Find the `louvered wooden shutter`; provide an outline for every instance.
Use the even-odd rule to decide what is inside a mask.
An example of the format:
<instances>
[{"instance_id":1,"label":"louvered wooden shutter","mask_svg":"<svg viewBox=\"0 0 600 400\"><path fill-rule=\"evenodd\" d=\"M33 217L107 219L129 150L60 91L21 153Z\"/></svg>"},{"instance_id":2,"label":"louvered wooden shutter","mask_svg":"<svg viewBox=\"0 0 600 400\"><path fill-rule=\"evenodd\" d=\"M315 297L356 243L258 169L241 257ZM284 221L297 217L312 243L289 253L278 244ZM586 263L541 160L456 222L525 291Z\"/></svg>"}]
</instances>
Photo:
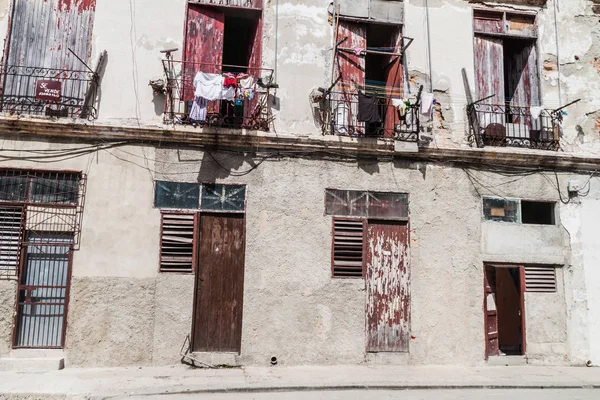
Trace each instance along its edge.
<instances>
[{"instance_id":1,"label":"louvered wooden shutter","mask_svg":"<svg viewBox=\"0 0 600 400\"><path fill-rule=\"evenodd\" d=\"M195 268L195 245L196 219L194 213L163 213L161 226L160 269L161 272L192 272Z\"/></svg>"},{"instance_id":2,"label":"louvered wooden shutter","mask_svg":"<svg viewBox=\"0 0 600 400\"><path fill-rule=\"evenodd\" d=\"M525 271L526 291L531 292L556 292L556 275L554 267L536 266L526 266Z\"/></svg>"},{"instance_id":3,"label":"louvered wooden shutter","mask_svg":"<svg viewBox=\"0 0 600 400\"><path fill-rule=\"evenodd\" d=\"M21 207L0 207L0 276L16 276L18 271L20 260L20 252L23 236L22 224L23 210Z\"/></svg>"},{"instance_id":4,"label":"louvered wooden shutter","mask_svg":"<svg viewBox=\"0 0 600 400\"><path fill-rule=\"evenodd\" d=\"M364 224L363 220L337 219L336 217L333 222L332 271L334 277L363 277L363 230Z\"/></svg>"}]
</instances>

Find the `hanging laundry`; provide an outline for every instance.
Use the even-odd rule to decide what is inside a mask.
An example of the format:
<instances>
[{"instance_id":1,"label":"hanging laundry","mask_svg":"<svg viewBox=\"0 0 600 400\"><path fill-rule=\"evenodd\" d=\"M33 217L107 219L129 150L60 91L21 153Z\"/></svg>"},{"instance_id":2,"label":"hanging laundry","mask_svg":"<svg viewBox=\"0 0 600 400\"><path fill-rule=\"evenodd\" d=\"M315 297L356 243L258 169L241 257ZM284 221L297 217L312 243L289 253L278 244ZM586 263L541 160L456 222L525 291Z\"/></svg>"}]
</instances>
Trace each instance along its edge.
<instances>
[{"instance_id":1,"label":"hanging laundry","mask_svg":"<svg viewBox=\"0 0 600 400\"><path fill-rule=\"evenodd\" d=\"M197 121L199 122L203 122L206 120L207 112L207 107L208 101L204 98L198 96L193 101L191 109L189 113L189 119L193 122Z\"/></svg>"},{"instance_id":2,"label":"hanging laundry","mask_svg":"<svg viewBox=\"0 0 600 400\"><path fill-rule=\"evenodd\" d=\"M422 115L427 116L431 116L431 115L433 108L434 98L433 93L423 93L421 99L421 107L420 111Z\"/></svg>"},{"instance_id":3,"label":"hanging laundry","mask_svg":"<svg viewBox=\"0 0 600 400\"><path fill-rule=\"evenodd\" d=\"M353 51L357 56L359 56L363 53L362 52L366 50L365 48L354 48Z\"/></svg>"},{"instance_id":4,"label":"hanging laundry","mask_svg":"<svg viewBox=\"0 0 600 400\"><path fill-rule=\"evenodd\" d=\"M407 101L409 100L403 99L392 99L392 105L398 109L398 113L401 118L405 117L407 108Z\"/></svg>"},{"instance_id":5,"label":"hanging laundry","mask_svg":"<svg viewBox=\"0 0 600 400\"><path fill-rule=\"evenodd\" d=\"M237 79L236 77L229 77L225 76L224 79L223 86L227 88L236 88L238 84Z\"/></svg>"},{"instance_id":6,"label":"hanging laundry","mask_svg":"<svg viewBox=\"0 0 600 400\"><path fill-rule=\"evenodd\" d=\"M379 113L378 104L378 99L376 96L360 92L358 94L358 122L381 123L381 118Z\"/></svg>"},{"instance_id":7,"label":"hanging laundry","mask_svg":"<svg viewBox=\"0 0 600 400\"><path fill-rule=\"evenodd\" d=\"M239 85L242 89L253 89L254 87L254 78L250 76L248 76L245 78L238 79Z\"/></svg>"},{"instance_id":8,"label":"hanging laundry","mask_svg":"<svg viewBox=\"0 0 600 400\"><path fill-rule=\"evenodd\" d=\"M235 99L236 95L236 88L234 87L224 87L223 85L220 98L224 100L232 101Z\"/></svg>"},{"instance_id":9,"label":"hanging laundry","mask_svg":"<svg viewBox=\"0 0 600 400\"><path fill-rule=\"evenodd\" d=\"M198 72L194 79L195 97L202 97L210 101L221 99L223 88L223 76L219 74L210 74L202 72Z\"/></svg>"},{"instance_id":10,"label":"hanging laundry","mask_svg":"<svg viewBox=\"0 0 600 400\"><path fill-rule=\"evenodd\" d=\"M349 107L347 103L342 102L337 105L334 115L335 120L334 125L334 132L340 135L344 135L348 134Z\"/></svg>"},{"instance_id":11,"label":"hanging laundry","mask_svg":"<svg viewBox=\"0 0 600 400\"><path fill-rule=\"evenodd\" d=\"M544 108L543 106L534 106L530 107L530 112L533 119L538 119L540 116Z\"/></svg>"}]
</instances>

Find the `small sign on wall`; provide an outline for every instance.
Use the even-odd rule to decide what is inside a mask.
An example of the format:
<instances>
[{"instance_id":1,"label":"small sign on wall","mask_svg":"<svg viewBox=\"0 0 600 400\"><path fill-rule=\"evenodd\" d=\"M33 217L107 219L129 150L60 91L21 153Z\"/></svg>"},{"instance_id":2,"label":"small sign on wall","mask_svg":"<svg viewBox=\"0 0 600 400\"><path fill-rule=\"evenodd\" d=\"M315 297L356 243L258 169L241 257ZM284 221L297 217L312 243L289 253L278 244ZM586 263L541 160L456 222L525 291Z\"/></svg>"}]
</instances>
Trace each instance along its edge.
<instances>
[{"instance_id":1,"label":"small sign on wall","mask_svg":"<svg viewBox=\"0 0 600 400\"><path fill-rule=\"evenodd\" d=\"M62 90L62 84L60 81L48 80L37 80L36 83L36 100L45 101L53 101L58 102L61 100Z\"/></svg>"}]
</instances>

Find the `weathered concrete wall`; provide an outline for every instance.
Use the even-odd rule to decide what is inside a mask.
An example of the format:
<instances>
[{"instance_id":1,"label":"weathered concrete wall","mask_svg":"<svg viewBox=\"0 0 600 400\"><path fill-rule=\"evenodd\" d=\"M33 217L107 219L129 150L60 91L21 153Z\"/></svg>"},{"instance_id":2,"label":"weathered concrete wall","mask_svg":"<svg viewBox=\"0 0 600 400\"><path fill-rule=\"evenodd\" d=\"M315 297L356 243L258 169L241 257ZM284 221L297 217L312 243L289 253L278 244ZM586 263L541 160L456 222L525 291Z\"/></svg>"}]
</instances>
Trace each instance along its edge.
<instances>
[{"instance_id":1,"label":"weathered concrete wall","mask_svg":"<svg viewBox=\"0 0 600 400\"><path fill-rule=\"evenodd\" d=\"M534 263L558 265L565 265L565 247L566 231L559 225L530 225L490 221L483 221L482 226L482 249L485 261L493 262ZM539 249L533 252L532 249Z\"/></svg>"},{"instance_id":2,"label":"weathered concrete wall","mask_svg":"<svg viewBox=\"0 0 600 400\"><path fill-rule=\"evenodd\" d=\"M208 154L198 151L128 146L87 156L46 165L50 168L68 168L89 171L81 250L75 253L67 338L67 364L72 365L106 365L161 364L178 362L181 345L191 330L193 299L193 275L158 274L159 211L152 208L153 179L168 179L191 182L247 183L247 242L241 363L246 364L266 364L273 355L283 364L317 364L383 362L365 355L365 295L363 279L331 279L331 218L322 214L325 187L403 192L410 193L411 335L410 352L402 361L414 364L453 364L476 365L483 363L484 346L482 268L485 257L482 247L481 195L558 201L558 193L541 174L512 177L433 164L363 160L348 162L300 159L269 160L262 162L248 154L213 153L221 167ZM551 324L529 332L540 360L557 359L559 351L567 354L566 362L580 363L587 351L572 357L575 348L583 342L569 338L562 348L547 343L560 343L562 314L567 313L566 332L586 328L572 325L579 320L559 308L560 298L549 308L537 303L535 296L528 300L528 315L545 315ZM560 235L553 232L544 247L527 236L548 237L542 230L559 227L528 227L519 234L524 243L519 254L557 254ZM3 149L64 149L65 145L42 142L6 140ZM565 294L586 289L565 279ZM8 296L14 300L14 283L2 283ZM13 161L5 166L34 166L32 161ZM569 245L562 247L564 259L570 260ZM574 176L560 175L561 187ZM544 321L533 319L528 325L536 326ZM508 248L504 257L512 256Z\"/></svg>"},{"instance_id":3,"label":"weathered concrete wall","mask_svg":"<svg viewBox=\"0 0 600 400\"><path fill-rule=\"evenodd\" d=\"M0 280L0 357L10 352L11 344L11 340L13 329L13 318L15 309L16 287L16 282L12 281L6 281Z\"/></svg>"},{"instance_id":4,"label":"weathered concrete wall","mask_svg":"<svg viewBox=\"0 0 600 400\"><path fill-rule=\"evenodd\" d=\"M92 367L99 366L142 365L151 364L155 314L155 279L94 277L82 278L75 277L72 281L71 295L66 344L67 365ZM74 264L74 270L85 263Z\"/></svg>"},{"instance_id":5,"label":"weathered concrete wall","mask_svg":"<svg viewBox=\"0 0 600 400\"><path fill-rule=\"evenodd\" d=\"M154 307L152 341L151 347L152 363L164 365L177 363L181 360L180 352L187 336L191 334L194 280L194 274L161 274L156 278L154 298L151 300ZM145 350L149 352L150 348Z\"/></svg>"},{"instance_id":6,"label":"weathered concrete wall","mask_svg":"<svg viewBox=\"0 0 600 400\"><path fill-rule=\"evenodd\" d=\"M556 268L557 293L545 293L525 292L525 301L526 333L528 363L535 364L547 364L554 365L572 362L567 340L567 320L565 298L565 291L563 275L563 268Z\"/></svg>"}]
</instances>

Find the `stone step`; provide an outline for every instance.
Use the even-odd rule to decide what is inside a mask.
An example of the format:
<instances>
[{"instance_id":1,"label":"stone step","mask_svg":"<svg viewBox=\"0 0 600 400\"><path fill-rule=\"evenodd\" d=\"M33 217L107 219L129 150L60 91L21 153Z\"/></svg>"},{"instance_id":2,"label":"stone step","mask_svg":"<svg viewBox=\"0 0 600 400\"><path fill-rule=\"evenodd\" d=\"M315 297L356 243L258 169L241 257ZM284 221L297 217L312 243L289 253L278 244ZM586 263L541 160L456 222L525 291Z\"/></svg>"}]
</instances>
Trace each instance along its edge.
<instances>
[{"instance_id":1,"label":"stone step","mask_svg":"<svg viewBox=\"0 0 600 400\"><path fill-rule=\"evenodd\" d=\"M489 357L487 364L493 366L510 366L527 365L527 357L522 355L518 356L499 356Z\"/></svg>"},{"instance_id":2,"label":"stone step","mask_svg":"<svg viewBox=\"0 0 600 400\"><path fill-rule=\"evenodd\" d=\"M18 349L10 352L8 356L4 357L0 357L0 371L49 371L64 369L64 354L62 350L25 349Z\"/></svg>"}]
</instances>

